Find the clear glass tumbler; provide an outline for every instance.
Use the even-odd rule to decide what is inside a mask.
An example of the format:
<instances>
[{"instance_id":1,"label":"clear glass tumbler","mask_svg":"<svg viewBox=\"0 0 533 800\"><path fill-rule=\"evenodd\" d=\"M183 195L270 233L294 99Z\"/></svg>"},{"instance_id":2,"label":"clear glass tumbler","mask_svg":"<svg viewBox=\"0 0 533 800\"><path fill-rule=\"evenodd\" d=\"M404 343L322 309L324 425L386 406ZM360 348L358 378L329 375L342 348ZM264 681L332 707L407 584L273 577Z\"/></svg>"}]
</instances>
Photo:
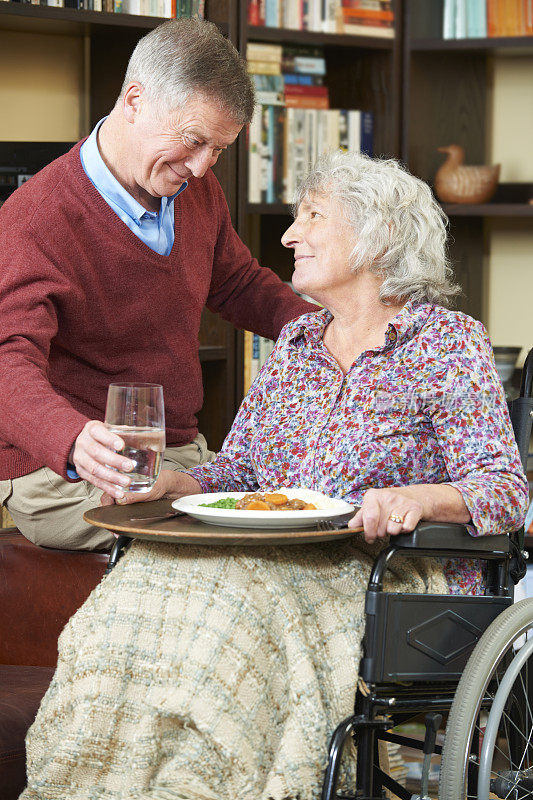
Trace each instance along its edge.
<instances>
[{"instance_id":1,"label":"clear glass tumbler","mask_svg":"<svg viewBox=\"0 0 533 800\"><path fill-rule=\"evenodd\" d=\"M133 461L135 466L131 472L125 473L132 479L128 491L135 492L148 492L157 479L160 471L165 445L165 424L163 390L162 385L152 384L117 383L109 385L106 408L105 423L109 430L121 437L126 446L119 453Z\"/></svg>"}]
</instances>

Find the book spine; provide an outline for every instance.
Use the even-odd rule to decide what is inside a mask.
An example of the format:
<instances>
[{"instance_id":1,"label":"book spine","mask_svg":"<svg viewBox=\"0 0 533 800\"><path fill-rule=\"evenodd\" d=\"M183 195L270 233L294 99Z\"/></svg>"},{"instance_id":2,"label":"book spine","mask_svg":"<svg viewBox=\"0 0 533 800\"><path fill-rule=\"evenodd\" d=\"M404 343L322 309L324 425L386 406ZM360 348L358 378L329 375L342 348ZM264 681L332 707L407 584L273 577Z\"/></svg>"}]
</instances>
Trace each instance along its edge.
<instances>
[{"instance_id":1,"label":"book spine","mask_svg":"<svg viewBox=\"0 0 533 800\"><path fill-rule=\"evenodd\" d=\"M244 352L243 379L243 388L245 396L249 390L251 385L251 369L252 353L253 333L246 330L244 332L244 344L243 348Z\"/></svg>"},{"instance_id":2,"label":"book spine","mask_svg":"<svg viewBox=\"0 0 533 800\"><path fill-rule=\"evenodd\" d=\"M265 25L269 27L277 27L278 23L279 7L279 0L265 0Z\"/></svg>"},{"instance_id":3,"label":"book spine","mask_svg":"<svg viewBox=\"0 0 533 800\"><path fill-rule=\"evenodd\" d=\"M362 116L362 112L357 110L349 110L348 115L348 150L352 153L359 153L361 150L361 136Z\"/></svg>"},{"instance_id":4,"label":"book spine","mask_svg":"<svg viewBox=\"0 0 533 800\"><path fill-rule=\"evenodd\" d=\"M253 26L257 26L260 24L259 19L259 0L248 0L248 7L247 12L248 20L248 24Z\"/></svg>"},{"instance_id":5,"label":"book spine","mask_svg":"<svg viewBox=\"0 0 533 800\"><path fill-rule=\"evenodd\" d=\"M525 31L527 36L533 36L533 0L523 0L524 4Z\"/></svg>"},{"instance_id":6,"label":"book spine","mask_svg":"<svg viewBox=\"0 0 533 800\"><path fill-rule=\"evenodd\" d=\"M275 137L274 106L268 105L266 107L268 116L267 117L267 181L266 202L271 203L275 202L274 178L274 167Z\"/></svg>"},{"instance_id":7,"label":"book spine","mask_svg":"<svg viewBox=\"0 0 533 800\"><path fill-rule=\"evenodd\" d=\"M280 64L272 61L248 61L247 69L250 74L267 74L272 75L281 74L281 69Z\"/></svg>"},{"instance_id":8,"label":"book spine","mask_svg":"<svg viewBox=\"0 0 533 800\"><path fill-rule=\"evenodd\" d=\"M343 30L346 35L365 36L369 36L383 38L394 38L395 32L393 27L362 25L357 25L346 23L344 23Z\"/></svg>"},{"instance_id":9,"label":"book spine","mask_svg":"<svg viewBox=\"0 0 533 800\"><path fill-rule=\"evenodd\" d=\"M274 201L282 204L284 196L284 176L285 168L284 159L285 153L284 138L284 134L286 115L286 110L284 106L276 106L274 109L274 142L273 165L274 195Z\"/></svg>"},{"instance_id":10,"label":"book spine","mask_svg":"<svg viewBox=\"0 0 533 800\"><path fill-rule=\"evenodd\" d=\"M327 97L310 95L309 96L303 95L298 95L286 94L285 99L285 104L287 108L316 109L329 109L329 100Z\"/></svg>"},{"instance_id":11,"label":"book spine","mask_svg":"<svg viewBox=\"0 0 533 800\"><path fill-rule=\"evenodd\" d=\"M259 335L253 332L252 337L252 350L250 368L250 385L252 385L256 378L259 372L260 366L259 343Z\"/></svg>"},{"instance_id":12,"label":"book spine","mask_svg":"<svg viewBox=\"0 0 533 800\"><path fill-rule=\"evenodd\" d=\"M260 181L261 183L261 133L262 107L258 104L255 108L251 123L248 129L248 201L251 203L259 203L261 200Z\"/></svg>"},{"instance_id":13,"label":"book spine","mask_svg":"<svg viewBox=\"0 0 533 800\"><path fill-rule=\"evenodd\" d=\"M455 39L455 0L444 0L443 13L443 39Z\"/></svg>"},{"instance_id":14,"label":"book spine","mask_svg":"<svg viewBox=\"0 0 533 800\"><path fill-rule=\"evenodd\" d=\"M325 58L321 57L297 56L294 59L294 72L299 72L309 74L324 75L326 72Z\"/></svg>"},{"instance_id":15,"label":"book spine","mask_svg":"<svg viewBox=\"0 0 533 800\"><path fill-rule=\"evenodd\" d=\"M467 34L466 17L466 0L456 0L456 7L455 30L455 38L458 39L465 38Z\"/></svg>"},{"instance_id":16,"label":"book spine","mask_svg":"<svg viewBox=\"0 0 533 800\"><path fill-rule=\"evenodd\" d=\"M360 150L369 156L373 156L373 116L372 112L364 111L361 114L360 141Z\"/></svg>"},{"instance_id":17,"label":"book spine","mask_svg":"<svg viewBox=\"0 0 533 800\"><path fill-rule=\"evenodd\" d=\"M482 38L486 38L488 34L487 25L487 4L486 0L478 0L479 14L479 36Z\"/></svg>"}]
</instances>

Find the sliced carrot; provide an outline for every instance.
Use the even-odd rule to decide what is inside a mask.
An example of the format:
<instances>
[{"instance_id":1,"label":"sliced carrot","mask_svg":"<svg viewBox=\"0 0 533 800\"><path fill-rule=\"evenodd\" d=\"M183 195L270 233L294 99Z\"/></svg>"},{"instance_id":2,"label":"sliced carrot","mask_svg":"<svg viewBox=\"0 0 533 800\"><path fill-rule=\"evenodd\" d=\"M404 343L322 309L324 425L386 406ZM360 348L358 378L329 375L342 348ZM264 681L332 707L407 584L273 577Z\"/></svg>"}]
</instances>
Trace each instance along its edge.
<instances>
[{"instance_id":1,"label":"sliced carrot","mask_svg":"<svg viewBox=\"0 0 533 800\"><path fill-rule=\"evenodd\" d=\"M265 500L275 505L283 505L288 502L288 498L284 494L276 493L264 493Z\"/></svg>"},{"instance_id":2,"label":"sliced carrot","mask_svg":"<svg viewBox=\"0 0 533 800\"><path fill-rule=\"evenodd\" d=\"M261 501L253 500L255 501L252 501L246 505L245 510L269 510L269 506L265 503Z\"/></svg>"}]
</instances>

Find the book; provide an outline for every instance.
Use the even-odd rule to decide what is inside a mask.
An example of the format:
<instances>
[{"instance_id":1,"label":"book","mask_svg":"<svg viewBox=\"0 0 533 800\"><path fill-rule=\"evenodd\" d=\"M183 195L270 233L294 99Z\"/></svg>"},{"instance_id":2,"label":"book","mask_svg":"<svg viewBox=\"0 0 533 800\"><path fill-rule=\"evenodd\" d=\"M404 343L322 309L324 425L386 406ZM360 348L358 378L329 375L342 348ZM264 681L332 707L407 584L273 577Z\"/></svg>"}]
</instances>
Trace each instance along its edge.
<instances>
[{"instance_id":1,"label":"book","mask_svg":"<svg viewBox=\"0 0 533 800\"><path fill-rule=\"evenodd\" d=\"M467 32L467 21L466 0L455 0L456 5L455 20L455 39L466 38Z\"/></svg>"},{"instance_id":2,"label":"book","mask_svg":"<svg viewBox=\"0 0 533 800\"><path fill-rule=\"evenodd\" d=\"M259 10L259 0L248 0L247 15L249 25L256 26L261 25Z\"/></svg>"},{"instance_id":3,"label":"book","mask_svg":"<svg viewBox=\"0 0 533 800\"><path fill-rule=\"evenodd\" d=\"M324 57L300 56L295 56L293 64L293 71L309 74L325 75L326 71L326 63Z\"/></svg>"},{"instance_id":4,"label":"book","mask_svg":"<svg viewBox=\"0 0 533 800\"><path fill-rule=\"evenodd\" d=\"M262 106L257 104L250 124L248 127L248 200L251 203L261 203L261 198L260 178L261 170L261 138L262 116Z\"/></svg>"},{"instance_id":5,"label":"book","mask_svg":"<svg viewBox=\"0 0 533 800\"><path fill-rule=\"evenodd\" d=\"M278 27L279 23L279 19L280 7L281 0L265 0L265 20L264 24L268 27ZM281 46L280 49L281 52Z\"/></svg>"},{"instance_id":6,"label":"book","mask_svg":"<svg viewBox=\"0 0 533 800\"><path fill-rule=\"evenodd\" d=\"M487 36L486 15L486 0L469 0L466 6L466 34L468 38L484 38Z\"/></svg>"},{"instance_id":7,"label":"book","mask_svg":"<svg viewBox=\"0 0 533 800\"><path fill-rule=\"evenodd\" d=\"M263 62L270 61L276 63L281 63L282 57L282 46L280 45L255 42L248 42L246 50L246 59L249 61L258 61Z\"/></svg>"},{"instance_id":8,"label":"book","mask_svg":"<svg viewBox=\"0 0 533 800\"><path fill-rule=\"evenodd\" d=\"M248 392L251 385L251 372L252 350L252 344L253 336L252 332L245 330L244 332L243 355L243 390L245 395Z\"/></svg>"},{"instance_id":9,"label":"book","mask_svg":"<svg viewBox=\"0 0 533 800\"><path fill-rule=\"evenodd\" d=\"M285 85L290 84L295 84L307 86L324 86L324 75L314 75L302 73L283 73L283 81Z\"/></svg>"},{"instance_id":10,"label":"book","mask_svg":"<svg viewBox=\"0 0 533 800\"><path fill-rule=\"evenodd\" d=\"M533 0L524 0L524 19L525 35L529 36L533 36Z\"/></svg>"},{"instance_id":11,"label":"book","mask_svg":"<svg viewBox=\"0 0 533 800\"><path fill-rule=\"evenodd\" d=\"M254 61L248 60L247 67L248 72L252 74L281 74L281 65L273 61Z\"/></svg>"},{"instance_id":12,"label":"book","mask_svg":"<svg viewBox=\"0 0 533 800\"><path fill-rule=\"evenodd\" d=\"M347 35L362 36L369 36L387 38L395 38L395 31L393 27L378 26L358 24L344 23L342 32Z\"/></svg>"},{"instance_id":13,"label":"book","mask_svg":"<svg viewBox=\"0 0 533 800\"><path fill-rule=\"evenodd\" d=\"M325 109L329 108L329 95L327 87L323 86L305 86L293 84L285 86L285 103L287 107Z\"/></svg>"},{"instance_id":14,"label":"book","mask_svg":"<svg viewBox=\"0 0 533 800\"><path fill-rule=\"evenodd\" d=\"M443 39L455 39L455 0L444 0L443 9Z\"/></svg>"},{"instance_id":15,"label":"book","mask_svg":"<svg viewBox=\"0 0 533 800\"><path fill-rule=\"evenodd\" d=\"M358 35L394 37L394 12L390 0L342 0L341 19L339 32Z\"/></svg>"}]
</instances>

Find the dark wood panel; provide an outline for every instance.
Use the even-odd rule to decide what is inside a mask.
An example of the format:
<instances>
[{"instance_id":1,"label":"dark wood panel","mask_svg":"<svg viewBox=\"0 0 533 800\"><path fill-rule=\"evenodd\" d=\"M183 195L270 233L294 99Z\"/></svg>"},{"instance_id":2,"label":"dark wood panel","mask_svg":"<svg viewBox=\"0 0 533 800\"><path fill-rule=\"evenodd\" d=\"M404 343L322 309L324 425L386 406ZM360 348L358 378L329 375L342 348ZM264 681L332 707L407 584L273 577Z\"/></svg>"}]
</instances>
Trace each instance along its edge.
<instances>
[{"instance_id":1,"label":"dark wood panel","mask_svg":"<svg viewBox=\"0 0 533 800\"><path fill-rule=\"evenodd\" d=\"M463 295L456 297L454 307L483 322L482 286L484 245L483 223L482 219L469 219L459 218L454 220L450 227L450 235L449 254L456 281L462 287Z\"/></svg>"},{"instance_id":2,"label":"dark wood panel","mask_svg":"<svg viewBox=\"0 0 533 800\"><path fill-rule=\"evenodd\" d=\"M111 111L120 92L130 56L140 38L145 35L147 31L140 28L128 28L117 30L110 30L106 29L93 31L90 44L90 83L91 87L90 104L90 128L94 127L96 122Z\"/></svg>"},{"instance_id":3,"label":"dark wood panel","mask_svg":"<svg viewBox=\"0 0 533 800\"><path fill-rule=\"evenodd\" d=\"M487 80L487 65L483 55L456 53L452 59L442 54L417 54L411 56L410 89L407 126L409 168L417 175L431 183L438 167L443 163L445 155L437 152L438 147L454 143L462 145L466 153L466 163L481 164L485 162L485 137L487 128L485 87Z\"/></svg>"},{"instance_id":4,"label":"dark wood panel","mask_svg":"<svg viewBox=\"0 0 533 800\"><path fill-rule=\"evenodd\" d=\"M221 446L234 418L236 410L236 398L234 387L228 380L228 374L233 375L234 364L213 360L207 360L202 362L204 393L204 403L201 411L198 416L199 422L199 429L206 438L210 449L218 451Z\"/></svg>"},{"instance_id":5,"label":"dark wood panel","mask_svg":"<svg viewBox=\"0 0 533 800\"><path fill-rule=\"evenodd\" d=\"M482 39L473 38L461 39L437 39L429 38L415 39L410 43L411 50L422 51L447 51L451 53L463 51L493 53L500 55L530 55L533 51L533 37L494 37Z\"/></svg>"},{"instance_id":6,"label":"dark wood panel","mask_svg":"<svg viewBox=\"0 0 533 800\"><path fill-rule=\"evenodd\" d=\"M200 344L206 346L222 346L226 347L230 344L232 327L217 314L212 313L206 307L202 314L200 333Z\"/></svg>"},{"instance_id":7,"label":"dark wood panel","mask_svg":"<svg viewBox=\"0 0 533 800\"><path fill-rule=\"evenodd\" d=\"M0 4L0 28L58 34L89 34L97 28L103 29L107 27L112 29L132 27L148 30L155 27L165 20L161 18L136 15L108 13L40 5L35 5L28 3L10 2Z\"/></svg>"},{"instance_id":8,"label":"dark wood panel","mask_svg":"<svg viewBox=\"0 0 533 800\"><path fill-rule=\"evenodd\" d=\"M374 155L391 155L397 154L397 133L398 129L397 98L394 90L393 67L393 56L391 52L363 53L356 51L332 47L325 50L327 66L327 78L331 108L351 108L372 111L374 116Z\"/></svg>"},{"instance_id":9,"label":"dark wood panel","mask_svg":"<svg viewBox=\"0 0 533 800\"><path fill-rule=\"evenodd\" d=\"M473 205L446 204L442 207L448 216L497 217L509 218L510 219L523 217L528 218L533 218L533 205L525 204L508 204L486 203L487 204Z\"/></svg>"},{"instance_id":10,"label":"dark wood panel","mask_svg":"<svg viewBox=\"0 0 533 800\"><path fill-rule=\"evenodd\" d=\"M289 29L257 26L248 26L248 39L255 41L275 42L293 44L325 45L340 48L355 48L365 50L392 50L394 43L393 39L380 37L347 35L332 33L324 33L317 31Z\"/></svg>"}]
</instances>

